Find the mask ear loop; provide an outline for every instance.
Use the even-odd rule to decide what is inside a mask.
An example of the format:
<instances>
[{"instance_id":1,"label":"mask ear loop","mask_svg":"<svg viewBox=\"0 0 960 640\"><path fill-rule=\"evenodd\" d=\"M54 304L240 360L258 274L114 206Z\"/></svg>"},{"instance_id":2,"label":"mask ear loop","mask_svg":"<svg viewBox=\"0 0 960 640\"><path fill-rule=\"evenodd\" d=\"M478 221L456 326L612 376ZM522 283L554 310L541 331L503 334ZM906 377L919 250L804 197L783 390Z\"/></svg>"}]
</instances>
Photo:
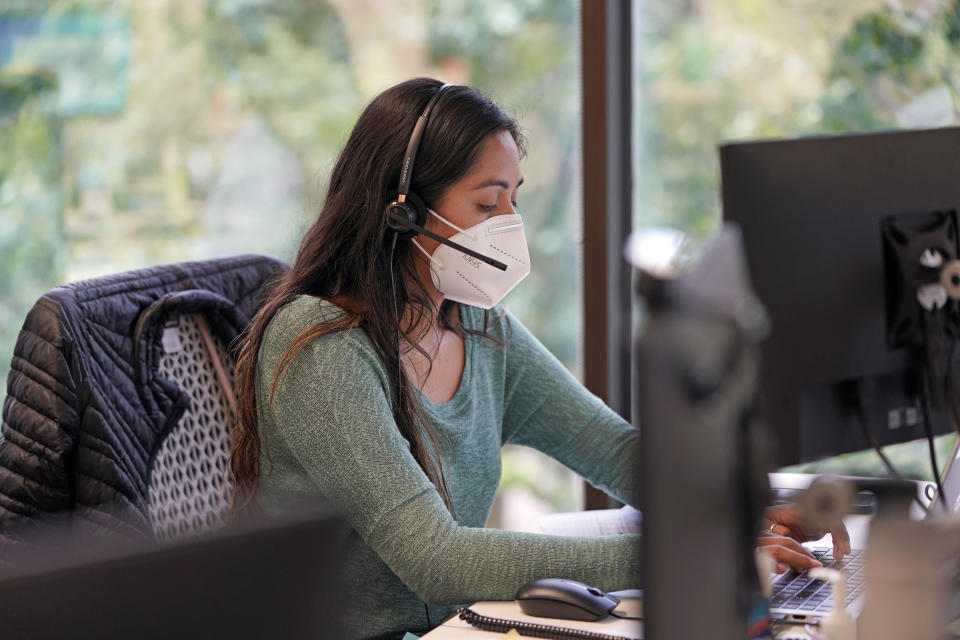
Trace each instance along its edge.
<instances>
[{"instance_id":1,"label":"mask ear loop","mask_svg":"<svg viewBox=\"0 0 960 640\"><path fill-rule=\"evenodd\" d=\"M469 237L471 240L475 241L478 239L472 234L468 233L468 232L439 215L438 213L428 207L427 211L442 222L453 228L459 232Z\"/></svg>"},{"instance_id":2,"label":"mask ear loop","mask_svg":"<svg viewBox=\"0 0 960 640\"><path fill-rule=\"evenodd\" d=\"M430 262L432 266L434 264L441 270L445 269L442 262L438 260L431 255L418 243L416 239L412 239L411 241Z\"/></svg>"}]
</instances>

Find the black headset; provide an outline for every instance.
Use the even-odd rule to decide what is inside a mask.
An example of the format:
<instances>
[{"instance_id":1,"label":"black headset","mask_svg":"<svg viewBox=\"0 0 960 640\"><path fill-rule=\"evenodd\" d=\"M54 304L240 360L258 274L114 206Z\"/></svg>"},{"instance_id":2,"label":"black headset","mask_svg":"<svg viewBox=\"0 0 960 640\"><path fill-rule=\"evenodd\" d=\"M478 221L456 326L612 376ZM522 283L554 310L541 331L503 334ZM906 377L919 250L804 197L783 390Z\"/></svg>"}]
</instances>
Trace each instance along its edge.
<instances>
[{"instance_id":1,"label":"black headset","mask_svg":"<svg viewBox=\"0 0 960 640\"><path fill-rule=\"evenodd\" d=\"M410 192L415 156L424 132L430 112L443 93L457 85L444 84L431 97L417 121L408 142L402 165L396 199L385 207L385 215L388 228L396 233L399 237L410 238L419 232L458 251L504 271L507 269L507 265L495 259L476 252L426 229L427 206L417 194Z\"/></svg>"}]
</instances>

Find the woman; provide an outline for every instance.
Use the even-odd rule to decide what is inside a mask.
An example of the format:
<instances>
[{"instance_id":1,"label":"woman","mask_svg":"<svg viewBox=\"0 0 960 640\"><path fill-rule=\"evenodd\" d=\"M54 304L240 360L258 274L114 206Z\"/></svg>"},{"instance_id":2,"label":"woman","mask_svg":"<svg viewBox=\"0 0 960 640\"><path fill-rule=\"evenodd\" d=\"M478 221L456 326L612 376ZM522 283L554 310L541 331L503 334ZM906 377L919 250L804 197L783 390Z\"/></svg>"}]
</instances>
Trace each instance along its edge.
<instances>
[{"instance_id":1,"label":"woman","mask_svg":"<svg viewBox=\"0 0 960 640\"><path fill-rule=\"evenodd\" d=\"M638 539L633 535L580 539L484 529L500 475L500 447L507 443L525 444L545 451L621 501L639 504L636 464L640 434L591 394L514 318L496 303L530 269L521 221L516 214L523 140L517 124L491 101L468 87L450 87L428 78L399 83L376 97L360 116L334 168L324 206L306 234L290 271L276 284L245 337L238 366L241 410L231 459L241 504L254 498L271 513L300 508L319 494L342 510L352 528L347 564L354 607L345 614L357 637L395 637L434 626L457 605L484 599L512 599L519 586L540 577L568 577L611 591L639 585ZM781 557L801 566L812 561L793 540L777 536ZM416 121L427 109L419 145L410 144ZM473 250L473 256L437 242L438 235ZM505 270L483 263L483 258L504 262Z\"/></svg>"}]
</instances>

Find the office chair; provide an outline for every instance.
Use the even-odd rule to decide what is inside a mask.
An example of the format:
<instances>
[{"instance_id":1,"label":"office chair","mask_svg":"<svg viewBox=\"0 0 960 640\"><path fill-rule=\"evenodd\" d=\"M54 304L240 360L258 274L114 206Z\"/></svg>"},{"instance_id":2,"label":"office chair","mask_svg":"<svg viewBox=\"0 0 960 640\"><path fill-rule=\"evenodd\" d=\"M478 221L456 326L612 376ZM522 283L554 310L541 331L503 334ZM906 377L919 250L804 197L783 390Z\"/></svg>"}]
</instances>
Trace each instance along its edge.
<instances>
[{"instance_id":1,"label":"office chair","mask_svg":"<svg viewBox=\"0 0 960 640\"><path fill-rule=\"evenodd\" d=\"M215 530L226 524L229 513L232 484L230 472L230 428L237 414L233 374L234 361L218 336L213 336L203 314L181 314L166 323L162 341L164 352L159 361L158 373L178 386L191 398L181 418L162 441L155 455L149 479L148 504L153 533L159 540L186 537Z\"/></svg>"},{"instance_id":2,"label":"office chair","mask_svg":"<svg viewBox=\"0 0 960 640\"><path fill-rule=\"evenodd\" d=\"M229 431L236 408L232 376L234 361L227 348L245 328L262 303L263 286L287 269L285 264L271 258L251 255L153 267L60 286L42 295L26 317L11 360L0 438L0 542L22 540L32 531L66 523L76 533L160 540L191 536L218 528L226 522L231 488L229 469Z\"/></svg>"}]
</instances>

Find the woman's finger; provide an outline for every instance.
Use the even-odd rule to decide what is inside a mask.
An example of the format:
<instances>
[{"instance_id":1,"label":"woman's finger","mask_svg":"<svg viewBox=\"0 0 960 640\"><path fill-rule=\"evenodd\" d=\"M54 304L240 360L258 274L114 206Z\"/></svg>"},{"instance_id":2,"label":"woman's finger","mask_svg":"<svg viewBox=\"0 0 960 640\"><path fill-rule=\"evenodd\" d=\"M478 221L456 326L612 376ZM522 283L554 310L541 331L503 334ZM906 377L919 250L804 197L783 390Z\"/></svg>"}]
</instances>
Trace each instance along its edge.
<instances>
[{"instance_id":1,"label":"woman's finger","mask_svg":"<svg viewBox=\"0 0 960 640\"><path fill-rule=\"evenodd\" d=\"M814 558L811 552L794 539L788 537L775 535L767 535L757 539L757 547L778 546L789 549L798 554L806 555L812 559Z\"/></svg>"},{"instance_id":2,"label":"woman's finger","mask_svg":"<svg viewBox=\"0 0 960 640\"><path fill-rule=\"evenodd\" d=\"M834 547L834 558L838 560L842 559L844 555L850 553L851 549L849 534L844 524L841 522L839 526L829 532L832 534Z\"/></svg>"},{"instance_id":3,"label":"woman's finger","mask_svg":"<svg viewBox=\"0 0 960 640\"><path fill-rule=\"evenodd\" d=\"M776 535L788 537L798 541L803 543L806 539L802 532L795 530L793 527L780 523L772 525L771 529Z\"/></svg>"},{"instance_id":4,"label":"woman's finger","mask_svg":"<svg viewBox=\"0 0 960 640\"><path fill-rule=\"evenodd\" d=\"M770 554L778 564L783 564L789 566L795 571L800 572L807 569L822 566L822 564L810 555L798 553L792 549L778 545L764 545L761 549L762 552Z\"/></svg>"}]
</instances>

